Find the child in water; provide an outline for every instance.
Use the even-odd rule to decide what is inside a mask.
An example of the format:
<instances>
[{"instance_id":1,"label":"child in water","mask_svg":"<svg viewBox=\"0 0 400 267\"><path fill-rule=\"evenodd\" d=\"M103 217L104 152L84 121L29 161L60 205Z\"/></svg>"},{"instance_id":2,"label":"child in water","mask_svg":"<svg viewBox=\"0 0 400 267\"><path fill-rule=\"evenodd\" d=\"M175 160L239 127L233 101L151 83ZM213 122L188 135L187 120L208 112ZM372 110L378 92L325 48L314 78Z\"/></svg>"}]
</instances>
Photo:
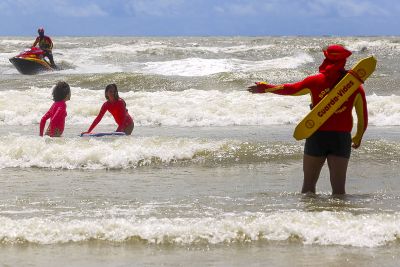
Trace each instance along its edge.
<instances>
[{"instance_id":1,"label":"child in water","mask_svg":"<svg viewBox=\"0 0 400 267\"><path fill-rule=\"evenodd\" d=\"M83 132L82 134L90 133L97 125L101 120L106 112L107 110L111 113L115 120L118 125L116 132L123 132L127 135L130 135L132 132L134 127L134 123L132 118L129 114L126 108L126 104L124 100L118 96L117 84L108 84L105 89L105 97L107 100L102 106L99 113L89 128L87 132Z\"/></svg>"},{"instance_id":2,"label":"child in water","mask_svg":"<svg viewBox=\"0 0 400 267\"><path fill-rule=\"evenodd\" d=\"M40 136L44 136L43 135L46 122L50 117L50 123L47 129L45 134L51 137L60 137L64 130L65 123L65 119L67 115L66 108L66 101L70 100L71 94L70 87L67 82L59 81L53 89L52 95L54 102L53 104L47 112L42 118L40 122Z\"/></svg>"}]
</instances>

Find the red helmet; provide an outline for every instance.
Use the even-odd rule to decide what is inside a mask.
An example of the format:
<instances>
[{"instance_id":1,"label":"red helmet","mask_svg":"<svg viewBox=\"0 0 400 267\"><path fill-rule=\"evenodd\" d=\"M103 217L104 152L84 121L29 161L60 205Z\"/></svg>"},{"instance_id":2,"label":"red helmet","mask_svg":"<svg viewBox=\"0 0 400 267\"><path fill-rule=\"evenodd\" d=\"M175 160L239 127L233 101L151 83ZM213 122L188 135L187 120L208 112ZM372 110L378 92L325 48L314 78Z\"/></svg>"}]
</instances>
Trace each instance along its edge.
<instances>
[{"instance_id":1,"label":"red helmet","mask_svg":"<svg viewBox=\"0 0 400 267\"><path fill-rule=\"evenodd\" d=\"M39 35L44 34L44 28L42 27L38 29L38 33Z\"/></svg>"}]
</instances>

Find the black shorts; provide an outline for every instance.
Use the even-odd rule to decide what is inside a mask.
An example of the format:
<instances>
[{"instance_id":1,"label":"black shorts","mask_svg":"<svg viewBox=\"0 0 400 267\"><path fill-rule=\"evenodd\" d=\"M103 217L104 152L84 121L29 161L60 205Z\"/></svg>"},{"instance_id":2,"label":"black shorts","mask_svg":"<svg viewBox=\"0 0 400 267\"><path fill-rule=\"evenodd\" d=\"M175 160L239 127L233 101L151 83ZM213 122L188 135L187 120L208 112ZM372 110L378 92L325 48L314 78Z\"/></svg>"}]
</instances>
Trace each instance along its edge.
<instances>
[{"instance_id":1,"label":"black shorts","mask_svg":"<svg viewBox=\"0 0 400 267\"><path fill-rule=\"evenodd\" d=\"M313 135L306 139L306 141L304 149L304 153L311 156L322 157L330 155L333 155L346 158L350 158L352 141L351 137L351 133L347 132L323 131L316 131Z\"/></svg>"}]
</instances>

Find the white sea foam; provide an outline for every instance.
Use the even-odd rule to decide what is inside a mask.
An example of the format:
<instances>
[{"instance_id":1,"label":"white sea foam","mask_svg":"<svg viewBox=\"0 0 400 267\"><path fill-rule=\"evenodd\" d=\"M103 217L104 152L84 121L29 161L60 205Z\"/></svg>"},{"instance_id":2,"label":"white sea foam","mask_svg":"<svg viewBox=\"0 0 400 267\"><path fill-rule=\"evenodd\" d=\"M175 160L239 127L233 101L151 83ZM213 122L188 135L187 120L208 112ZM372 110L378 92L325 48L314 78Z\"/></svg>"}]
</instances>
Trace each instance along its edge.
<instances>
[{"instance_id":1,"label":"white sea foam","mask_svg":"<svg viewBox=\"0 0 400 267\"><path fill-rule=\"evenodd\" d=\"M396 126L400 125L400 96L394 96L396 95L388 96L380 96L373 94L367 98L368 105L369 111L369 123L373 125L380 126L396 125Z\"/></svg>"},{"instance_id":2,"label":"white sea foam","mask_svg":"<svg viewBox=\"0 0 400 267\"><path fill-rule=\"evenodd\" d=\"M36 167L45 168L84 169L124 169L153 164L169 164L178 161L190 160L191 161L202 160L201 156L196 159L194 155L202 153L211 153L217 151L224 151L223 147L228 144L234 145L235 141L209 141L200 139L155 137L124 137L115 139L111 138L93 139L76 137L72 138L59 138L54 139L46 137L42 138L38 136L29 136L9 135L1 138L0 143L0 169L13 167L24 168Z\"/></svg>"},{"instance_id":3,"label":"white sea foam","mask_svg":"<svg viewBox=\"0 0 400 267\"><path fill-rule=\"evenodd\" d=\"M90 48L77 48L71 49L67 52L74 54L92 54L96 55L103 54L113 54L124 53L134 55L136 55L141 52L146 52L155 54L162 55L167 51L175 51L180 53L189 52L200 52L223 53L231 54L256 50L262 50L260 51L268 50L276 46L271 44L265 45L258 45L250 46L245 44L232 46L202 46L196 43L189 43L183 44L179 46L171 44L160 42L147 42L139 41L128 45L126 44L116 43L108 45L98 47ZM63 44L79 44L77 43L69 43L64 41Z\"/></svg>"},{"instance_id":4,"label":"white sea foam","mask_svg":"<svg viewBox=\"0 0 400 267\"><path fill-rule=\"evenodd\" d=\"M92 56L93 52L84 53L80 50L79 54L70 53L57 59L68 62L72 62L77 68L60 71L63 73L68 74L97 73L106 73L127 72L149 74L155 74L169 76L204 76L226 72L245 72L260 71L274 69L295 69L304 64L313 62L313 58L307 54L298 54L298 55L259 61L251 60L244 60L232 58L227 59L189 58L174 60L157 61L143 62L138 62L134 61L134 57L131 58L125 57L124 62L116 61L117 62L109 61L105 64L98 55ZM106 52L102 51L103 57Z\"/></svg>"},{"instance_id":5,"label":"white sea foam","mask_svg":"<svg viewBox=\"0 0 400 267\"><path fill-rule=\"evenodd\" d=\"M146 166L170 166L186 164L195 165L205 165L234 164L247 163L250 159L252 163L263 162L271 162L279 160L283 157L290 159L302 155L303 151L301 143L292 144L269 141L261 143L255 142L249 142L233 139L214 140L206 138L157 136L143 137L138 136L91 138L82 138L77 136L56 138L44 137L33 135L8 134L0 139L0 169L9 168L27 168L68 169L74 170L79 169L95 170L112 169L129 169ZM373 154L376 158L381 156L394 163L398 161L398 155L400 148L397 143L381 142L366 142L359 153L363 155Z\"/></svg>"},{"instance_id":6,"label":"white sea foam","mask_svg":"<svg viewBox=\"0 0 400 267\"><path fill-rule=\"evenodd\" d=\"M259 50L263 51L271 49L275 45L258 45L252 46L244 45L228 46L224 47L210 46L201 46L197 44L192 44L194 45L190 47L186 47L176 48L179 49L183 50L200 51L205 51L215 53L224 53L228 54L241 53L253 50Z\"/></svg>"},{"instance_id":7,"label":"white sea foam","mask_svg":"<svg viewBox=\"0 0 400 267\"><path fill-rule=\"evenodd\" d=\"M0 45L27 45L33 43L33 41L31 42L26 40L16 39L2 39L4 40L0 40Z\"/></svg>"},{"instance_id":8,"label":"white sea foam","mask_svg":"<svg viewBox=\"0 0 400 267\"><path fill-rule=\"evenodd\" d=\"M352 40L348 40L344 42L346 47L350 50L353 51L362 51L366 49L367 51L372 49L375 50L387 50L388 53L390 53L390 50L400 50L400 45L398 42L394 42L390 40L386 39L387 40L355 40L357 41Z\"/></svg>"},{"instance_id":9,"label":"white sea foam","mask_svg":"<svg viewBox=\"0 0 400 267\"><path fill-rule=\"evenodd\" d=\"M186 76L203 76L225 72L244 72L265 70L272 69L294 69L303 64L313 62L313 58L306 54L301 54L291 57L291 56L269 60L253 61L234 59L213 59L191 58L161 62L150 62L146 63L143 72L163 75Z\"/></svg>"},{"instance_id":10,"label":"white sea foam","mask_svg":"<svg viewBox=\"0 0 400 267\"><path fill-rule=\"evenodd\" d=\"M12 219L5 217L0 217L0 240L5 243L12 243L25 242L41 244L51 244L71 242L83 242L93 240L121 242L145 241L152 244L192 245L201 244L244 243L262 241L292 241L296 240L305 244L326 245L337 245L361 247L379 247L398 240L400 232L400 214L370 214L356 215L346 212L321 212L284 211L271 213L233 213L210 217L188 218L158 218L154 217L141 219L134 217L126 218L82 219L68 220L61 218L48 218Z\"/></svg>"},{"instance_id":11,"label":"white sea foam","mask_svg":"<svg viewBox=\"0 0 400 267\"><path fill-rule=\"evenodd\" d=\"M190 89L181 92L171 91L145 92L121 92L120 96L126 101L129 112L134 118L136 126L179 126L184 127L207 126L258 125L274 125L297 124L309 110L310 96L281 96L270 94L251 94L245 91L234 91L230 92L213 90L208 91ZM25 91L0 91L0 125L29 125L38 124L42 116L51 106L52 102L49 88L39 88L34 87ZM93 121L105 99L103 91L97 90L91 90L73 87L71 100L67 102L67 113L66 128L70 125L88 125ZM369 112L369 125L384 126L395 126L400 124L400 96L379 96L374 94L367 97ZM105 124L116 124L108 113L100 123Z\"/></svg>"}]
</instances>

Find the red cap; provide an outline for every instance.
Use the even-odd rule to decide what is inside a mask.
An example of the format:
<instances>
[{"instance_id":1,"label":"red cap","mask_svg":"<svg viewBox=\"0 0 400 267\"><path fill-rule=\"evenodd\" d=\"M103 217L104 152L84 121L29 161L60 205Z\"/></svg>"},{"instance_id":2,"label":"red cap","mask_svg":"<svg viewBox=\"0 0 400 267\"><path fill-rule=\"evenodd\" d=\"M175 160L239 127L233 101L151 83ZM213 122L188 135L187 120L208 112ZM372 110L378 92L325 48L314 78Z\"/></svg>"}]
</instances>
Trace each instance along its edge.
<instances>
[{"instance_id":1,"label":"red cap","mask_svg":"<svg viewBox=\"0 0 400 267\"><path fill-rule=\"evenodd\" d=\"M341 45L335 44L333 45L329 45L325 50L324 48L323 52L326 58L332 61L337 61L341 60L346 59L353 53Z\"/></svg>"}]
</instances>

